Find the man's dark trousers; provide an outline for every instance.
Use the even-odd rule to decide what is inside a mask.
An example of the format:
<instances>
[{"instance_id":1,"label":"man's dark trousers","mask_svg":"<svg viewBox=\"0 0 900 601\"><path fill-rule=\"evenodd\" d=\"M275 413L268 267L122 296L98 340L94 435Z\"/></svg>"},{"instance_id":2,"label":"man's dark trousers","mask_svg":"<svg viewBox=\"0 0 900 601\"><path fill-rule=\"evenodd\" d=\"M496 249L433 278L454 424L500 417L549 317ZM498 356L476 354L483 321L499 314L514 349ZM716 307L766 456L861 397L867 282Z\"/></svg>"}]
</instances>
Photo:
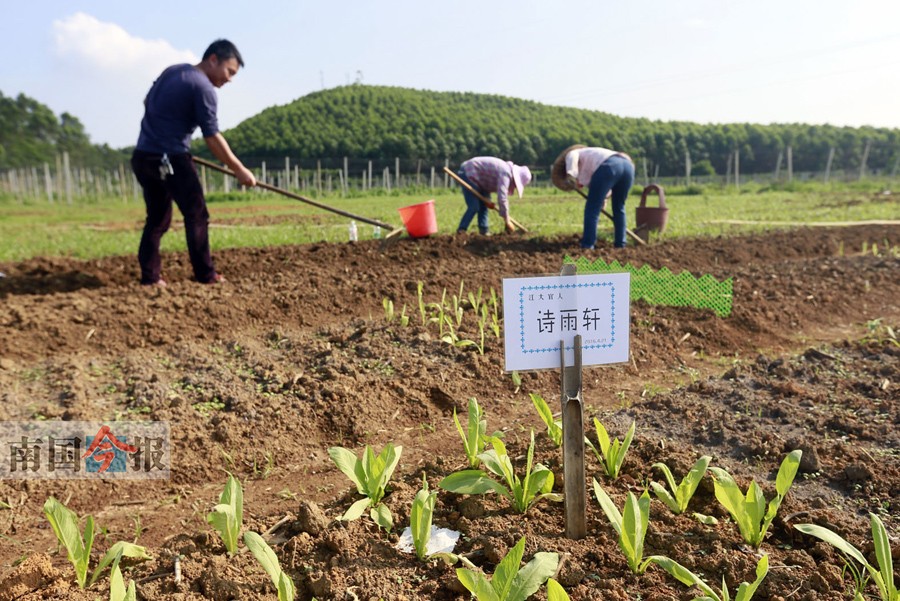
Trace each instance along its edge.
<instances>
[{"instance_id":1,"label":"man's dark trousers","mask_svg":"<svg viewBox=\"0 0 900 601\"><path fill-rule=\"evenodd\" d=\"M160 242L163 235L170 227L173 199L183 216L188 251L196 280L205 283L213 281L216 274L211 255L208 234L209 216L201 184L191 157L188 153L170 155L169 159L174 172L163 179L160 173L162 155L140 151L134 151L131 162L136 178L142 186L147 215L138 254L141 271L141 284L153 284L159 280L161 269Z\"/></svg>"}]
</instances>

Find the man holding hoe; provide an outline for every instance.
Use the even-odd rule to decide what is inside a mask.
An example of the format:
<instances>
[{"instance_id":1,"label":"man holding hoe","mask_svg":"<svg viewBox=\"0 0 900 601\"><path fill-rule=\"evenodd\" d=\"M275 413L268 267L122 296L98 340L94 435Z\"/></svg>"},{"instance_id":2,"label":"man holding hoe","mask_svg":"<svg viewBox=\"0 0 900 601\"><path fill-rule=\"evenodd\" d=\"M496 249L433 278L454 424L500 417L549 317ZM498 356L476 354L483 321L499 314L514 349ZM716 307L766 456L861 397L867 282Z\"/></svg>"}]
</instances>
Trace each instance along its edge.
<instances>
[{"instance_id":1,"label":"man holding hoe","mask_svg":"<svg viewBox=\"0 0 900 601\"><path fill-rule=\"evenodd\" d=\"M187 245L195 279L203 284L215 284L225 280L215 269L210 252L208 233L209 216L202 187L190 154L190 139L195 129L199 126L207 145L214 156L229 167L243 186L256 186L256 178L233 153L218 127L216 89L229 82L244 64L236 47L228 40L220 39L210 44L198 65L181 64L168 67L153 84L144 101L145 109L138 141L131 160L132 168L143 189L147 215L138 253L142 285L167 286L161 276L160 240L171 224L173 199L183 215Z\"/></svg>"}]
</instances>

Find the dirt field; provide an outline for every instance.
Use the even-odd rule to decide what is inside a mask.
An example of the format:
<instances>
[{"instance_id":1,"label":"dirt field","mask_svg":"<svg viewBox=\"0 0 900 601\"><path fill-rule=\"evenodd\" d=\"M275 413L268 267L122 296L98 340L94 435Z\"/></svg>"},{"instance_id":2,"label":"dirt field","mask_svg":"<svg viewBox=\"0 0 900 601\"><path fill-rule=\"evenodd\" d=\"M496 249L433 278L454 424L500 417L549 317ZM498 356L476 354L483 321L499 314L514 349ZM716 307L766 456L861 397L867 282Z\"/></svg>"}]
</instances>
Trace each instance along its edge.
<instances>
[{"instance_id":1,"label":"dirt field","mask_svg":"<svg viewBox=\"0 0 900 601\"><path fill-rule=\"evenodd\" d=\"M165 289L141 288L133 257L84 262L46 259L0 267L0 420L167 420L172 430L172 473L170 481L0 480L0 556L0 599L107 599L108 578L82 592L40 509L50 494L98 522L93 566L109 546L121 539L147 546L153 560L126 563L125 576L137 581L138 599L275 599L275 590L250 553L230 557L206 519L231 471L245 486L245 528L265 533L279 558L303 600L462 600L470 597L456 580L455 567L420 561L393 548L424 473L433 490L441 479L467 465L451 416L475 396L485 409L489 430L500 429L520 471L532 427L537 437L536 459L557 472L556 489L562 486L561 452L550 442L528 396L533 391L558 406L559 372L524 373L519 387L503 369L503 344L489 336L484 353L440 342L436 327L422 328L415 288L422 281L427 302L460 290L501 290L502 277L558 273L565 255L579 256L575 238L441 237L423 240L400 239L383 249L375 242L219 252L215 258L228 283L214 287L191 284L185 255L164 256ZM648 479L662 480L652 463L668 463L679 479L701 454L735 475L743 490L754 478L772 498L775 472L788 451L803 449L801 470L759 552L769 554L771 569L755 598L777 600L846 600L851 582L838 553L791 528L805 521L829 526L871 554L868 514L878 513L891 533L895 563L900 552L900 349L888 330L900 327L900 259L883 251L900 244L896 227L808 229L768 235L665 242L620 252L601 247L589 256L734 280L734 312L723 319L708 311L632 303L630 363L584 370L585 433L596 440L591 421L596 415L618 439L635 419L637 431L619 480L609 481L589 451L586 470L621 508L628 490L640 495ZM573 599L690 599L697 595L655 566L639 577L630 573L610 525L590 492L587 538L567 540L563 504L542 501L523 516L495 497L475 497L439 492L434 524L462 532L456 551L489 573L521 536L526 537L526 561L537 551L555 551L565 558L557 577ZM717 586L724 575L732 594L742 580L753 580L759 553L745 544L705 478L686 515L676 516L654 497L644 555L667 554ZM327 456L329 446L380 449L389 441L404 447L386 502L399 528L387 535L367 517L348 523L335 520L360 496ZM385 322L383 298L408 307L410 326ZM690 516L693 511L718 518L718 525L703 525ZM474 340L474 319L466 319L461 334ZM179 557L182 581L175 583L174 558ZM877 242L881 256L859 252Z\"/></svg>"}]
</instances>

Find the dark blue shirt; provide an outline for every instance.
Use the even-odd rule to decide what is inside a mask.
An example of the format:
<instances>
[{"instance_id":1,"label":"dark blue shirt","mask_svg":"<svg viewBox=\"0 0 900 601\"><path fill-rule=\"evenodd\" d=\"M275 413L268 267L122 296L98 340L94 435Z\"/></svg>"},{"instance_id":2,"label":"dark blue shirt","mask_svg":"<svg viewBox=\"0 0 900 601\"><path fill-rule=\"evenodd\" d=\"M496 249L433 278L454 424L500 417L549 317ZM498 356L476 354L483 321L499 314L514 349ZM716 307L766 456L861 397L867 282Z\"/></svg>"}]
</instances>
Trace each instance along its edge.
<instances>
[{"instance_id":1,"label":"dark blue shirt","mask_svg":"<svg viewBox=\"0 0 900 601\"><path fill-rule=\"evenodd\" d=\"M191 137L198 125L204 137L212 136L219 132L217 117L217 91L204 72L189 64L181 64L167 68L153 84L145 100L145 113L141 123L141 129L136 149L144 152L177 154L189 152Z\"/></svg>"}]
</instances>

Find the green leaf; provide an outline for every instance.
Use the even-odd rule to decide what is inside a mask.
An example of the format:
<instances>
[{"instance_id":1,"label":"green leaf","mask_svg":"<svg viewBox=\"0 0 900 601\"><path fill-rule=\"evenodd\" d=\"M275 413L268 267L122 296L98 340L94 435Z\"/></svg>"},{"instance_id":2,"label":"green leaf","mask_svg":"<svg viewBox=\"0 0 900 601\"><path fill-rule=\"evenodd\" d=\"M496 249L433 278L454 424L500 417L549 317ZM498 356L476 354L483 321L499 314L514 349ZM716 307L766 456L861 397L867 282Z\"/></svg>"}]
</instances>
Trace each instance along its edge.
<instances>
[{"instance_id":1,"label":"green leaf","mask_svg":"<svg viewBox=\"0 0 900 601\"><path fill-rule=\"evenodd\" d=\"M272 549L258 533L252 531L248 531L244 533L243 539L245 544L269 576L274 586L278 587L279 578L282 571L279 560Z\"/></svg>"},{"instance_id":2,"label":"green leaf","mask_svg":"<svg viewBox=\"0 0 900 601\"><path fill-rule=\"evenodd\" d=\"M763 555L759 561L756 570L756 579L751 585L743 581L739 587L735 597L735 601L750 601L757 589L768 572L768 555Z\"/></svg>"},{"instance_id":3,"label":"green leaf","mask_svg":"<svg viewBox=\"0 0 900 601\"><path fill-rule=\"evenodd\" d=\"M533 594L556 572L559 562L558 553L538 552L515 576L506 599L510 601L524 601Z\"/></svg>"},{"instance_id":4,"label":"green leaf","mask_svg":"<svg viewBox=\"0 0 900 601\"><path fill-rule=\"evenodd\" d=\"M633 421L627 432L624 440L621 446L617 451L615 455L614 470L613 478L617 478L623 464L626 455L634 436L636 427L636 423Z\"/></svg>"},{"instance_id":5,"label":"green leaf","mask_svg":"<svg viewBox=\"0 0 900 601\"><path fill-rule=\"evenodd\" d=\"M702 456L695 463L689 472L685 476L675 491L678 505L681 509L680 513L686 510L690 500L693 496L706 473L711 460L711 456Z\"/></svg>"},{"instance_id":6,"label":"green leaf","mask_svg":"<svg viewBox=\"0 0 900 601\"><path fill-rule=\"evenodd\" d=\"M802 450L794 450L788 454L782 462L776 477L776 491L779 496L784 497L787 493L793 482L797 473L802 455Z\"/></svg>"},{"instance_id":7,"label":"green leaf","mask_svg":"<svg viewBox=\"0 0 900 601\"><path fill-rule=\"evenodd\" d=\"M557 581L550 577L547 582L547 593L548 601L570 601L570 598L562 586Z\"/></svg>"},{"instance_id":8,"label":"green leaf","mask_svg":"<svg viewBox=\"0 0 900 601\"><path fill-rule=\"evenodd\" d=\"M887 532L882 521L874 514L870 514L871 529L876 557L877 562L879 566L883 584L878 587L883 589L882 596L891 601L897 601L898 597L898 591L894 584L894 575L890 542Z\"/></svg>"},{"instance_id":9,"label":"green leaf","mask_svg":"<svg viewBox=\"0 0 900 601\"><path fill-rule=\"evenodd\" d=\"M663 486L656 482L651 481L649 484L654 493L673 513L677 514L681 513L681 508L676 500Z\"/></svg>"},{"instance_id":10,"label":"green leaf","mask_svg":"<svg viewBox=\"0 0 900 601\"><path fill-rule=\"evenodd\" d=\"M470 570L466 568L458 568L456 571L458 580L466 587L466 589L473 593L478 601L505 601L500 598L484 574Z\"/></svg>"},{"instance_id":11,"label":"green leaf","mask_svg":"<svg viewBox=\"0 0 900 601\"><path fill-rule=\"evenodd\" d=\"M43 507L43 511L59 541L66 549L68 559L72 564L76 574L76 580L80 588L84 588L86 581L87 565L89 558L89 547L87 548L78 529L76 514L51 496L47 500ZM86 534L88 524L93 530L93 519L87 519ZM91 541L93 533L89 534Z\"/></svg>"},{"instance_id":12,"label":"green leaf","mask_svg":"<svg viewBox=\"0 0 900 601\"><path fill-rule=\"evenodd\" d=\"M237 548L237 544L238 528L236 528L236 522L233 507L225 504L219 504L214 507L212 512L207 515L207 520L220 534L227 552L232 554L236 552Z\"/></svg>"},{"instance_id":13,"label":"green leaf","mask_svg":"<svg viewBox=\"0 0 900 601\"><path fill-rule=\"evenodd\" d=\"M343 521L353 521L361 517L366 509L370 506L371 500L367 497L366 497L355 502L351 506L340 519Z\"/></svg>"},{"instance_id":14,"label":"green leaf","mask_svg":"<svg viewBox=\"0 0 900 601\"><path fill-rule=\"evenodd\" d=\"M593 484L595 495L600 505L617 534L621 536L623 519L618 509L610 498L597 481L593 478Z\"/></svg>"},{"instance_id":15,"label":"green leaf","mask_svg":"<svg viewBox=\"0 0 900 601\"><path fill-rule=\"evenodd\" d=\"M810 536L816 537L833 546L843 553L857 561L864 566L870 565L862 553L857 548L829 529L813 524L798 524L793 527L799 531Z\"/></svg>"},{"instance_id":16,"label":"green leaf","mask_svg":"<svg viewBox=\"0 0 900 601\"><path fill-rule=\"evenodd\" d=\"M110 601L125 601L126 595L126 589L123 577L117 565L113 570L110 577Z\"/></svg>"},{"instance_id":17,"label":"green leaf","mask_svg":"<svg viewBox=\"0 0 900 601\"><path fill-rule=\"evenodd\" d=\"M433 511L436 503L436 492L429 492L427 481L423 473L423 488L418 491L411 508L410 517L410 529L417 557L421 560L425 560L427 547L431 533Z\"/></svg>"},{"instance_id":18,"label":"green leaf","mask_svg":"<svg viewBox=\"0 0 900 601\"><path fill-rule=\"evenodd\" d=\"M296 593L294 582L286 573L282 571L279 577L279 581L277 587L279 601L293 601Z\"/></svg>"},{"instance_id":19,"label":"green leaf","mask_svg":"<svg viewBox=\"0 0 900 601\"><path fill-rule=\"evenodd\" d=\"M393 517L388 507L385 504L381 503L370 510L370 516L375 523L388 532L390 532L393 528Z\"/></svg>"},{"instance_id":20,"label":"green leaf","mask_svg":"<svg viewBox=\"0 0 900 601\"><path fill-rule=\"evenodd\" d=\"M459 494L485 494L492 491L497 492L505 496L510 495L507 489L480 470L463 470L451 474L444 478L438 485L442 489Z\"/></svg>"},{"instance_id":21,"label":"green leaf","mask_svg":"<svg viewBox=\"0 0 900 601\"><path fill-rule=\"evenodd\" d=\"M119 563L122 557L127 557L135 559L152 559L145 547L123 541L119 541L111 546L110 548L101 559L90 580L89 586L93 584L99 577L104 569L111 564L113 565L113 570L117 569Z\"/></svg>"},{"instance_id":22,"label":"green leaf","mask_svg":"<svg viewBox=\"0 0 900 601\"><path fill-rule=\"evenodd\" d=\"M357 457L350 451L342 447L330 447L327 452L341 472L345 474L356 486L359 494L366 494L365 484L364 483L365 475L362 471L362 466L359 465L360 472L357 472L357 467L360 463Z\"/></svg>"},{"instance_id":23,"label":"green leaf","mask_svg":"<svg viewBox=\"0 0 900 601\"><path fill-rule=\"evenodd\" d=\"M601 452L605 458L608 458L610 447L610 438L603 424L596 418L594 418L594 423Z\"/></svg>"},{"instance_id":24,"label":"green leaf","mask_svg":"<svg viewBox=\"0 0 900 601\"><path fill-rule=\"evenodd\" d=\"M292 601L295 594L295 588L293 582L282 569L275 553L260 535L255 532L249 531L244 534L244 542L269 576L278 593L278 601Z\"/></svg>"},{"instance_id":25,"label":"green leaf","mask_svg":"<svg viewBox=\"0 0 900 601\"><path fill-rule=\"evenodd\" d=\"M719 595L707 584L698 576L677 562L665 556L652 556L648 559L663 569L682 583L688 586L696 586L702 590L706 596L694 600L707 599L713 601L721 601Z\"/></svg>"},{"instance_id":26,"label":"green leaf","mask_svg":"<svg viewBox=\"0 0 900 601\"><path fill-rule=\"evenodd\" d=\"M541 419L547 427L548 435L552 441L557 447L561 445L562 439L562 430L559 422L554 419L552 412L549 406L541 395L534 393L530 393L530 397Z\"/></svg>"},{"instance_id":27,"label":"green leaf","mask_svg":"<svg viewBox=\"0 0 900 601\"><path fill-rule=\"evenodd\" d=\"M662 472L665 479L668 484L669 488L673 493L677 491L678 487L675 481L674 477L672 473L666 464L662 463L654 463L651 467L659 470ZM662 488L662 487L657 484L657 487Z\"/></svg>"},{"instance_id":28,"label":"green leaf","mask_svg":"<svg viewBox=\"0 0 900 601\"><path fill-rule=\"evenodd\" d=\"M498 564L496 568L492 579L491 584L499 599L509 601L509 592L512 586L514 578L518 571L524 553L525 539L523 536L513 548L508 551L506 555Z\"/></svg>"},{"instance_id":29,"label":"green leaf","mask_svg":"<svg viewBox=\"0 0 900 601\"><path fill-rule=\"evenodd\" d=\"M718 519L713 516L706 515L696 512L691 515L699 522L705 525L718 525Z\"/></svg>"}]
</instances>

